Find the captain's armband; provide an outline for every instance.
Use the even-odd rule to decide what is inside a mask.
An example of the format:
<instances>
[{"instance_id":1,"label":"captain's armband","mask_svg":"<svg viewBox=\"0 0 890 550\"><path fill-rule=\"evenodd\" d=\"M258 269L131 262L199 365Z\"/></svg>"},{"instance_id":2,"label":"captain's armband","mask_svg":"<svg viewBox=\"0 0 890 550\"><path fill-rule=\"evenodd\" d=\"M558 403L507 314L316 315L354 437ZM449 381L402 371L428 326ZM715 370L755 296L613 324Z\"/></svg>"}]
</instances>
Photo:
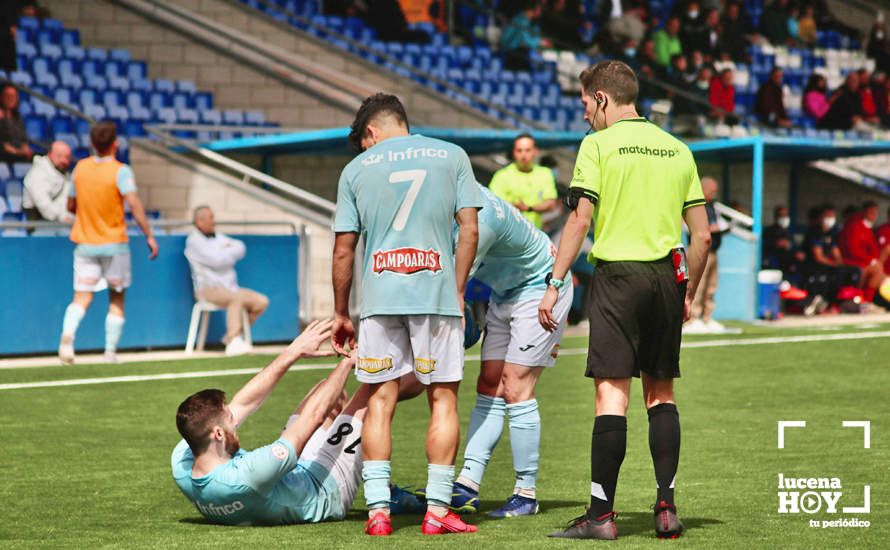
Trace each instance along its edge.
<instances>
[{"instance_id":1,"label":"captain's armband","mask_svg":"<svg viewBox=\"0 0 890 550\"><path fill-rule=\"evenodd\" d=\"M563 199L564 204L568 210L573 211L577 209L579 202L581 198L586 198L594 205L596 205L598 201L598 194L592 191L579 187L570 187Z\"/></svg>"}]
</instances>

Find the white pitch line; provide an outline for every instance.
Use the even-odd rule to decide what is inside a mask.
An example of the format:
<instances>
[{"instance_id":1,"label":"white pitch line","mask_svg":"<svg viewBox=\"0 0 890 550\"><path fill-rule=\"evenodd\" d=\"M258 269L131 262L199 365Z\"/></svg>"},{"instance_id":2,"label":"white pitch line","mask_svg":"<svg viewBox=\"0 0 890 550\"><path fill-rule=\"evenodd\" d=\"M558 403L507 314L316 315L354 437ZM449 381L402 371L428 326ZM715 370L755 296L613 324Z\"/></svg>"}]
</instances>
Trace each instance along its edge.
<instances>
[{"instance_id":1,"label":"white pitch line","mask_svg":"<svg viewBox=\"0 0 890 550\"><path fill-rule=\"evenodd\" d=\"M5 390L56 387L161 380L214 377L253 374L259 372L261 368L245 368L187 372L75 379L19 383L0 384L0 391ZM806 335L783 337L768 337L744 339L730 339L689 342L683 343L681 347L685 349L779 344L852 340L890 337L890 331L868 332L826 335ZM289 371L326 369L333 368L334 364L308 364L292 367ZM559 351L563 355L582 355L588 352L588 348L571 348ZM480 360L480 355L467 355L464 360L475 361Z\"/></svg>"}]
</instances>

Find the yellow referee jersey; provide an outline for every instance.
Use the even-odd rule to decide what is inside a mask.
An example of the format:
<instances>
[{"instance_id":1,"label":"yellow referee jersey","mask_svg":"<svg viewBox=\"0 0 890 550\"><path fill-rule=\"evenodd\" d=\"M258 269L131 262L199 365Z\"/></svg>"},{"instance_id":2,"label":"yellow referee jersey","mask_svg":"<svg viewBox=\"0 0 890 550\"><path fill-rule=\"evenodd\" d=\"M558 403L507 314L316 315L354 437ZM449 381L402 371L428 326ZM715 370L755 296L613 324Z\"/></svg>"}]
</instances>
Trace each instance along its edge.
<instances>
[{"instance_id":1,"label":"yellow referee jersey","mask_svg":"<svg viewBox=\"0 0 890 550\"><path fill-rule=\"evenodd\" d=\"M581 142L570 187L579 187L590 191L596 199L593 217L594 229L594 244L588 261L653 261L666 257L671 249L681 244L681 213L688 207L705 203L696 165L689 149L684 143L644 118L633 118L620 120L608 128L588 136Z\"/></svg>"}]
</instances>

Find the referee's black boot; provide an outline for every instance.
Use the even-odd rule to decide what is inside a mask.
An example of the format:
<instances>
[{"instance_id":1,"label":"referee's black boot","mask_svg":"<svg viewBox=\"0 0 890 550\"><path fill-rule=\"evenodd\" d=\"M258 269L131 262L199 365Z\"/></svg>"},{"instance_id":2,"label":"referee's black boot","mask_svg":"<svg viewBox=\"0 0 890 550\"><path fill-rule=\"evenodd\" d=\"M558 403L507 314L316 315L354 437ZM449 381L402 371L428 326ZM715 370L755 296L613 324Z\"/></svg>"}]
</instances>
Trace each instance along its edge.
<instances>
[{"instance_id":1,"label":"referee's black boot","mask_svg":"<svg viewBox=\"0 0 890 550\"><path fill-rule=\"evenodd\" d=\"M587 515L583 515L571 521L566 529L550 533L547 537L556 538L587 539L612 540L618 539L617 528L614 519L617 514L614 512L608 512L598 517L591 519Z\"/></svg>"},{"instance_id":2,"label":"referee's black boot","mask_svg":"<svg viewBox=\"0 0 890 550\"><path fill-rule=\"evenodd\" d=\"M654 507L654 524L657 538L676 539L683 533L684 527L682 523L679 519L676 512L676 507L663 501L659 501Z\"/></svg>"}]
</instances>

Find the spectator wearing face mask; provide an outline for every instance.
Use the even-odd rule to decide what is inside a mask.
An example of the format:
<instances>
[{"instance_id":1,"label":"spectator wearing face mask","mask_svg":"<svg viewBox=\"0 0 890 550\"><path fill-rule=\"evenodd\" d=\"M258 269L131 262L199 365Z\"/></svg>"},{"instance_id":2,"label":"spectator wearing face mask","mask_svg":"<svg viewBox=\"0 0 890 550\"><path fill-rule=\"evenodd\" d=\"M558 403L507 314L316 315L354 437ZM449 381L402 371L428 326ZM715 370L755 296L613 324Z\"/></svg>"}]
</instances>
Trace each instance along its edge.
<instances>
[{"instance_id":1,"label":"spectator wearing face mask","mask_svg":"<svg viewBox=\"0 0 890 550\"><path fill-rule=\"evenodd\" d=\"M803 247L806 258L803 268L804 276L804 289L808 291L813 300L804 311L811 314L824 310L827 305L837 299L838 290L843 286L856 286L859 281L859 270L844 265L843 259L838 243L838 232L836 226L836 212L833 206L825 205L818 210L806 234Z\"/></svg>"},{"instance_id":2,"label":"spectator wearing face mask","mask_svg":"<svg viewBox=\"0 0 890 550\"><path fill-rule=\"evenodd\" d=\"M777 206L774 210L774 223L764 230L763 239L763 268L779 268L787 279L798 272L801 264L805 259L805 254L795 247L790 228L790 216L789 209L784 206Z\"/></svg>"},{"instance_id":3,"label":"spectator wearing face mask","mask_svg":"<svg viewBox=\"0 0 890 550\"><path fill-rule=\"evenodd\" d=\"M861 210L851 215L845 224L839 236L839 247L845 264L859 269L861 273L861 281L863 289L873 289L878 288L885 277L881 250L874 229L879 213L878 206L875 202L869 201L864 204ZM871 297L866 292L866 297L870 302Z\"/></svg>"}]
</instances>

